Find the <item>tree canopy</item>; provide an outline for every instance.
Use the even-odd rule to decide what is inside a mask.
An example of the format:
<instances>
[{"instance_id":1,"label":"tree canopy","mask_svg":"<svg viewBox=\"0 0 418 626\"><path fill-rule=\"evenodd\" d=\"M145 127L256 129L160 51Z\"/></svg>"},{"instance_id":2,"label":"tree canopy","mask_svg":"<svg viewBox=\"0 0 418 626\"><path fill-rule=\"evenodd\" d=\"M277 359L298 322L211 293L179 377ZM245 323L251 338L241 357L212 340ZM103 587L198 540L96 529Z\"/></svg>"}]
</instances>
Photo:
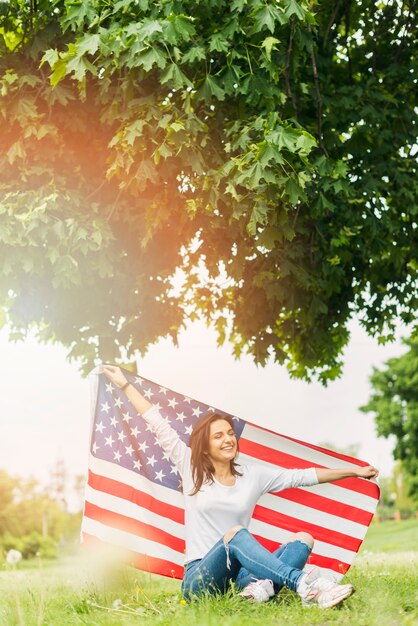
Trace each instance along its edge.
<instances>
[{"instance_id":1,"label":"tree canopy","mask_svg":"<svg viewBox=\"0 0 418 626\"><path fill-rule=\"evenodd\" d=\"M347 323L355 313L370 334L390 338L396 320L413 321L417 302L417 261L416 64L416 13L414 2L330 0L314 2L290 0L75 0L0 1L0 238L1 244L0 303L15 339L35 325L42 340L65 343L71 357L80 357L86 372L97 358L127 360L163 335L175 339L187 320L202 317L216 328L220 343L228 336L238 356L245 349L262 365L270 355L296 376L334 378L341 370L341 353L348 340Z\"/></svg>"},{"instance_id":2,"label":"tree canopy","mask_svg":"<svg viewBox=\"0 0 418 626\"><path fill-rule=\"evenodd\" d=\"M406 480L411 496L418 501L418 333L404 341L408 349L402 356L389 359L381 370L375 368L371 377L372 393L368 403L361 409L365 412L370 412L374 414L378 435L385 437L395 436L394 458L400 460L408 475Z\"/></svg>"}]
</instances>

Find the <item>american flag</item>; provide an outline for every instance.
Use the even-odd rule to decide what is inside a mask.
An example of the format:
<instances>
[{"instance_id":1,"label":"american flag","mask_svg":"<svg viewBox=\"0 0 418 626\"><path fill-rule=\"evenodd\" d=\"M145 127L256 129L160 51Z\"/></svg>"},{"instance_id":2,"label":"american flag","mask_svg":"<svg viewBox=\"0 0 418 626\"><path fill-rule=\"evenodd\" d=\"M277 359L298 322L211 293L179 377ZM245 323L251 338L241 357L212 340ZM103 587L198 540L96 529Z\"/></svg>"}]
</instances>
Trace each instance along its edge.
<instances>
[{"instance_id":1,"label":"american flag","mask_svg":"<svg viewBox=\"0 0 418 626\"><path fill-rule=\"evenodd\" d=\"M133 407L125 395L98 370L92 372L93 390L92 401L92 430L81 541L88 545L102 542L116 546L128 554L129 562L139 569L176 578L182 578L185 546L184 537L184 513L182 495L179 489L180 477L176 468L159 445L151 429ZM249 530L271 552L285 542L290 532L307 531L315 538L315 544L309 562L322 568L322 574L338 581L347 572L363 540L376 508L380 490L374 481L358 478L349 478L341 481L302 488L294 488L262 496L255 508ZM240 448L239 463L258 463L287 468L363 466L365 462L267 430L232 415ZM159 408L163 417L187 444L194 424L199 417L212 410L227 416L224 411L173 391L149 380L124 371L125 376L153 404Z\"/></svg>"}]
</instances>

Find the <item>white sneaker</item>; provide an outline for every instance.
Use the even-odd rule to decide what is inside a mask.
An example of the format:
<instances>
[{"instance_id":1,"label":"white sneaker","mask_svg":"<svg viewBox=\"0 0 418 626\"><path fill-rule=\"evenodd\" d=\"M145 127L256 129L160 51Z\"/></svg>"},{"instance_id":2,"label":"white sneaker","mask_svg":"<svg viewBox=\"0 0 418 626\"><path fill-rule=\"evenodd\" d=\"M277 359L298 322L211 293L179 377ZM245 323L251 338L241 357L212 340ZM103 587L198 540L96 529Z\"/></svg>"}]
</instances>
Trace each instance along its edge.
<instances>
[{"instance_id":1,"label":"white sneaker","mask_svg":"<svg viewBox=\"0 0 418 626\"><path fill-rule=\"evenodd\" d=\"M311 606L315 603L315 599L317 595L317 591L311 587L320 577L320 569L314 566L301 578L296 590L298 594L301 598L303 606Z\"/></svg>"},{"instance_id":2,"label":"white sneaker","mask_svg":"<svg viewBox=\"0 0 418 626\"><path fill-rule=\"evenodd\" d=\"M250 599L257 603L267 602L269 599L275 595L273 583L270 579L261 579L250 583L238 594L241 596Z\"/></svg>"},{"instance_id":3,"label":"white sneaker","mask_svg":"<svg viewBox=\"0 0 418 626\"><path fill-rule=\"evenodd\" d=\"M350 584L345 584L341 585L333 582L325 578L318 576L319 570L313 570L300 580L297 591L301 597L303 606L310 606L316 605L324 609L333 607L340 603L355 592L354 587Z\"/></svg>"}]
</instances>

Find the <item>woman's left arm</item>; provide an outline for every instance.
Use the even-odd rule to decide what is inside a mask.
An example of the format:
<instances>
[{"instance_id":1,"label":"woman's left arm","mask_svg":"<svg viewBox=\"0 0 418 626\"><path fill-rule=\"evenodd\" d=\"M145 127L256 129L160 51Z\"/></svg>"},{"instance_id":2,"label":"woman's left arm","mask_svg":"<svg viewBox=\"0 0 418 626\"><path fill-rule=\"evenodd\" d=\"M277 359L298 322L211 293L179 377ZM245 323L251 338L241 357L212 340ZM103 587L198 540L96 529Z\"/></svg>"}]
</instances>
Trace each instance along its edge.
<instances>
[{"instance_id":1,"label":"woman's left arm","mask_svg":"<svg viewBox=\"0 0 418 626\"><path fill-rule=\"evenodd\" d=\"M365 466L357 469L353 468L329 469L325 468L315 468L319 483L323 483L340 480L345 478L354 477L360 477L369 479L377 477L379 473L375 467L371 466Z\"/></svg>"}]
</instances>

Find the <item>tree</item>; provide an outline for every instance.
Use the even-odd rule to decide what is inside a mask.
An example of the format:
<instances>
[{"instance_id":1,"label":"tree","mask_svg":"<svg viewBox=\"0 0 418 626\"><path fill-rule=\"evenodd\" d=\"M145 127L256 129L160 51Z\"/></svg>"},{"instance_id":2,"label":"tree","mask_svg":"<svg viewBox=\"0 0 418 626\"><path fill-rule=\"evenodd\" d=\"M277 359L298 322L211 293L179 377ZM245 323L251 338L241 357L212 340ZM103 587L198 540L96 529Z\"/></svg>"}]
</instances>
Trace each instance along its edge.
<instances>
[{"instance_id":1,"label":"tree","mask_svg":"<svg viewBox=\"0 0 418 626\"><path fill-rule=\"evenodd\" d=\"M402 356L389 359L381 370L374 368L370 381L373 390L368 403L362 407L361 411L374 413L378 435L388 438L391 436L395 436L394 458L402 461L402 470L408 474L404 477L409 493L414 499L418 499L418 335L416 334L404 342L409 349Z\"/></svg>"},{"instance_id":2,"label":"tree","mask_svg":"<svg viewBox=\"0 0 418 626\"><path fill-rule=\"evenodd\" d=\"M340 373L350 317L356 312L370 334L390 339L396 319L413 322L416 308L417 254L416 79L415 3L401 2L262 0L118 0L0 2L0 115L6 120L0 140L0 230L1 250L0 301L14 338L22 337L30 325L36 326L40 340L63 342L88 371L97 357L107 360L129 359L163 335L175 339L187 320L202 317L216 328L220 344L228 336L237 356L245 349L262 365L271 356L297 376L331 379Z\"/></svg>"}]
</instances>

